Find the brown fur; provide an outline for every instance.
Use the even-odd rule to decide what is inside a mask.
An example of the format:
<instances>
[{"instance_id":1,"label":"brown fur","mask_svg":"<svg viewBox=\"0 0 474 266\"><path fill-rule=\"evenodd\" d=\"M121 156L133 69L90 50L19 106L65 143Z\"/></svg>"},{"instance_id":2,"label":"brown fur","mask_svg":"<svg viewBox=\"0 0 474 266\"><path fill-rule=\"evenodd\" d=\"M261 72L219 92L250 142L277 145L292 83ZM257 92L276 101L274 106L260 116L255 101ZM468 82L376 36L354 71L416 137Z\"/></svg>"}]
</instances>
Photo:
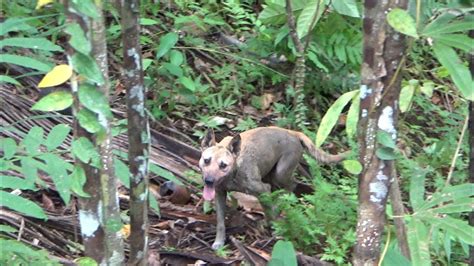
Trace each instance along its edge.
<instances>
[{"instance_id":1,"label":"brown fur","mask_svg":"<svg viewBox=\"0 0 474 266\"><path fill-rule=\"evenodd\" d=\"M226 137L221 142L216 143L214 133L210 130L202 142L202 155L199 163L205 183L204 198L210 200L216 196L217 228L216 239L212 247L216 249L224 245L225 235L224 215L226 195L227 191L237 191L257 196L263 193L283 188L291 192L294 188L293 173L306 149L317 161L325 163L334 163L343 160L349 153L330 155L315 147L310 138L300 132L274 127L263 127L246 131L234 137Z\"/></svg>"}]
</instances>

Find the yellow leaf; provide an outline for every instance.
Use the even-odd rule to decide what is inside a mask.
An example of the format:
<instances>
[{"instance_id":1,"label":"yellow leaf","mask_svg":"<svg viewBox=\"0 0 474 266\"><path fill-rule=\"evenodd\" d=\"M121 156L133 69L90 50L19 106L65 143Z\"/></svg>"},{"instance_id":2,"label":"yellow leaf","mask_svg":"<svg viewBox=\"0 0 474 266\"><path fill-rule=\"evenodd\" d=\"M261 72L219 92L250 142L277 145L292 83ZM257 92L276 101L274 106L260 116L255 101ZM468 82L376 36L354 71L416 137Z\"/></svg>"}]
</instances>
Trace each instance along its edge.
<instances>
[{"instance_id":1,"label":"yellow leaf","mask_svg":"<svg viewBox=\"0 0 474 266\"><path fill-rule=\"evenodd\" d=\"M65 82L71 77L72 73L72 69L69 65L63 64L64 65L59 65L55 67L49 72L45 75L38 85L39 88L51 87L59 85Z\"/></svg>"},{"instance_id":2,"label":"yellow leaf","mask_svg":"<svg viewBox=\"0 0 474 266\"><path fill-rule=\"evenodd\" d=\"M127 239L129 237L130 233L130 226L131 228L130 224L126 224L122 226L121 232L122 234L124 239Z\"/></svg>"},{"instance_id":3,"label":"yellow leaf","mask_svg":"<svg viewBox=\"0 0 474 266\"><path fill-rule=\"evenodd\" d=\"M37 4L36 9L39 9L44 6L50 3L54 2L54 0L38 0Z\"/></svg>"}]
</instances>

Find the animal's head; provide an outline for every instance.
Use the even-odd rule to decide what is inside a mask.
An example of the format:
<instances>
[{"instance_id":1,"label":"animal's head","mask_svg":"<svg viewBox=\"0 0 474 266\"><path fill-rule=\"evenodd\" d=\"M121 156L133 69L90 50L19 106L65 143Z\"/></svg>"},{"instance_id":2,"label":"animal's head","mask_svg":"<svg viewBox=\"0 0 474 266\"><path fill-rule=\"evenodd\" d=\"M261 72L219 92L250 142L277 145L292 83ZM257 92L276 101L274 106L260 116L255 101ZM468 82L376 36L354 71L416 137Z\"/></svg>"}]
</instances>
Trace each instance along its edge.
<instances>
[{"instance_id":1,"label":"animal's head","mask_svg":"<svg viewBox=\"0 0 474 266\"><path fill-rule=\"evenodd\" d=\"M205 200L212 200L215 195L215 187L222 183L224 179L234 172L237 157L240 151L240 147L241 139L239 134L234 137L227 137L219 143L216 143L214 133L211 128L206 134L201 143L202 154L199 162L199 166L203 174L204 186L203 196Z\"/></svg>"}]
</instances>

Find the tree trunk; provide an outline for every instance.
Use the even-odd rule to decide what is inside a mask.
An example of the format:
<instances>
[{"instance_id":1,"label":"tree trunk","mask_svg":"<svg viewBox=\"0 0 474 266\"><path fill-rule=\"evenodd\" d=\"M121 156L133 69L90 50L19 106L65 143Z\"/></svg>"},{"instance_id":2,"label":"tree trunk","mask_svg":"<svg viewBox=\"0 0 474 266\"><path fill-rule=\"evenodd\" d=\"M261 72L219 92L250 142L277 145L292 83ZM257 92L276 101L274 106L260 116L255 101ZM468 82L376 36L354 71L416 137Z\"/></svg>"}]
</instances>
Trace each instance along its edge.
<instances>
[{"instance_id":1,"label":"tree trunk","mask_svg":"<svg viewBox=\"0 0 474 266\"><path fill-rule=\"evenodd\" d=\"M395 31L387 24L386 15L392 9L397 7L405 9L407 5L407 0L398 1L394 0L384 1L366 0L364 4L365 12L363 23L364 39L363 62L361 70L361 81L360 95L361 99L358 142L360 146L360 160L363 166L363 170L359 178L359 203L357 233L357 241L354 249L353 260L353 265L377 265L380 259L380 247L385 221L385 208L391 181L394 164L393 160L381 160L376 154L377 149L383 147L375 140L378 132L387 134L396 142L397 131L395 127L398 114L398 101L400 90L400 78L399 71L403 62L402 57L405 50L405 40L404 36Z\"/></svg>"},{"instance_id":2,"label":"tree trunk","mask_svg":"<svg viewBox=\"0 0 474 266\"><path fill-rule=\"evenodd\" d=\"M469 168L469 182L474 184L474 104L471 100L469 103L469 141L470 147ZM469 66L471 75L474 76L474 52L471 51L471 53L469 56ZM474 265L474 247L472 244L470 247L469 265ZM469 224L474 227L474 211L471 211L469 215ZM468 32L470 38L474 39L474 29Z\"/></svg>"},{"instance_id":3,"label":"tree trunk","mask_svg":"<svg viewBox=\"0 0 474 266\"><path fill-rule=\"evenodd\" d=\"M65 6L67 13L68 22L79 24L86 37L90 41L92 49L89 54L80 54L85 58L93 59L102 75L104 82L100 83L88 79L82 72L89 71L74 63L74 58L70 61L76 71L84 77L79 81L75 75L71 80L71 87L74 98L73 112L75 117L74 122L74 132L76 140L83 137L89 140L94 146L99 155L99 161L87 163L76 160L76 164L85 170L86 179L83 190L91 197L79 197L79 215L83 244L85 248L85 255L92 258L102 265L121 265L124 260L122 237L120 233L121 223L117 185L117 180L114 173L111 139L110 116L102 114L95 114L101 125L101 131L93 135L82 127L77 117L78 112L87 108L79 101L78 93L81 85L88 84L95 87L104 97L108 102L109 89L107 56L104 21L102 13L102 7L99 3L95 7L99 16L93 19L77 10L71 1L66 1ZM80 53L72 47L67 51L70 59Z\"/></svg>"},{"instance_id":4,"label":"tree trunk","mask_svg":"<svg viewBox=\"0 0 474 266\"><path fill-rule=\"evenodd\" d=\"M131 174L130 185L130 216L131 220L130 253L129 265L146 265L146 261L148 250L148 181L149 147L150 141L149 126L145 109L145 88L143 84L143 78L141 50L139 35L140 31L139 18L139 0L131 0L122 2L121 12L122 16L122 29L124 61L124 84L127 91L129 152L128 155Z\"/></svg>"}]
</instances>

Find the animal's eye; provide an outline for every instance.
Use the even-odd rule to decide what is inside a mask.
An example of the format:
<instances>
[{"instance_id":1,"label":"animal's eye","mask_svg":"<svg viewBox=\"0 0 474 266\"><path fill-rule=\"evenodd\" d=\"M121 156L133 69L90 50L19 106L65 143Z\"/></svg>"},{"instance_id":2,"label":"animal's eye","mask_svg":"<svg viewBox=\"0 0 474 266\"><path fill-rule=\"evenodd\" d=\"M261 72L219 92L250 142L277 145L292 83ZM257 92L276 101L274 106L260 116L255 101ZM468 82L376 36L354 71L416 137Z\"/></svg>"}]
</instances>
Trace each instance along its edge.
<instances>
[{"instance_id":1,"label":"animal's eye","mask_svg":"<svg viewBox=\"0 0 474 266\"><path fill-rule=\"evenodd\" d=\"M207 166L209 164L211 159L209 158L205 158L204 161L204 162Z\"/></svg>"},{"instance_id":2,"label":"animal's eye","mask_svg":"<svg viewBox=\"0 0 474 266\"><path fill-rule=\"evenodd\" d=\"M221 169L225 169L227 166L227 164L223 162L220 162L219 167Z\"/></svg>"}]
</instances>

